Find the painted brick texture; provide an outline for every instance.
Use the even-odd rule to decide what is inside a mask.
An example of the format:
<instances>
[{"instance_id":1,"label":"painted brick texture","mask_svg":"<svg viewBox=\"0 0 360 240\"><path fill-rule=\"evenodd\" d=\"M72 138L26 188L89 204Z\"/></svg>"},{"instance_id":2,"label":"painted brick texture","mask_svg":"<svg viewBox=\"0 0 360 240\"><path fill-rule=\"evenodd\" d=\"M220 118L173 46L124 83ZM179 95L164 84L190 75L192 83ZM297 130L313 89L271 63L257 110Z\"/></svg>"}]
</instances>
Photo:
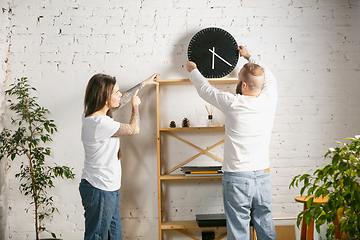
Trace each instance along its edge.
<instances>
[{"instance_id":1,"label":"painted brick texture","mask_svg":"<svg viewBox=\"0 0 360 240\"><path fill-rule=\"evenodd\" d=\"M230 32L240 44L246 45L250 53L268 65L278 79L279 100L271 144L271 168L275 218L295 218L303 207L293 201L300 190L287 188L294 176L320 166L326 162L322 157L329 147L334 147L336 142L359 134L360 130L360 49L360 2L356 0L345 1L341 0L297 1L283 0L259 1L247 0L108 0L104 1L92 0L83 1L71 0L56 1L42 0L3 0L0 4L0 54L1 66L0 73L1 127L11 125L10 114L4 99L4 91L15 78L27 76L30 83L38 89L39 103L49 109L59 129L51 146L53 154L47 161L73 166L76 174L75 181L57 180L55 189L51 190L60 212L46 226L65 240L81 239L84 231L83 211L78 189L83 163L83 150L80 138L84 91L89 78L96 73L101 72L116 76L122 93L157 71L164 78L187 78L188 74L184 66L187 56L187 47L191 38L197 31L210 26L220 27ZM123 172L120 205L124 235L124 239L137 240L158 239L157 219L156 140L155 91L153 87L146 87L139 94L141 101L141 134L122 138L123 150L122 168ZM19 182L13 176L18 172L19 162L1 162L0 191L0 239L28 240L33 239L32 214L23 212L29 201L18 192ZM187 187L177 184L166 193L169 200L165 214L169 219L178 220L193 218L196 213L222 211L221 188L218 180ZM180 126L182 117L188 117L193 125L201 125L206 113L203 102L192 95L194 90L174 89L167 93L178 98L167 104L183 103L169 116L162 115L163 124L167 126L171 118L175 118ZM114 116L122 122L128 122L130 117L130 106L125 106ZM175 239L188 239L182 234L167 232L166 235ZM230 77L235 77L245 61L241 59ZM220 125L223 120L218 111L215 116ZM221 146L214 153L221 154ZM191 154L184 148L184 154ZM181 151L175 156L181 158ZM195 138L198 143L203 140Z\"/></svg>"}]
</instances>

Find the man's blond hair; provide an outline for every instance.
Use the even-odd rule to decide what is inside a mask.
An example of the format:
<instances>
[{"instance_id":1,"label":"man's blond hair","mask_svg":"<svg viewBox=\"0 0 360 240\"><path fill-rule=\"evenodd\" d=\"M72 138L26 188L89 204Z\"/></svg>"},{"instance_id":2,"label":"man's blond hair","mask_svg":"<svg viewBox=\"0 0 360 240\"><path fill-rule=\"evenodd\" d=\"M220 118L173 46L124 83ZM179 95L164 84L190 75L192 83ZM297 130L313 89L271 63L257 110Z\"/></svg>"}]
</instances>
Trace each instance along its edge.
<instances>
[{"instance_id":1,"label":"man's blond hair","mask_svg":"<svg viewBox=\"0 0 360 240\"><path fill-rule=\"evenodd\" d=\"M262 67L257 64L251 63L249 62L244 65L243 68L241 79L242 81L247 82L250 89L259 88L261 89L264 81L264 77L260 78L262 76L264 76L264 71Z\"/></svg>"}]
</instances>

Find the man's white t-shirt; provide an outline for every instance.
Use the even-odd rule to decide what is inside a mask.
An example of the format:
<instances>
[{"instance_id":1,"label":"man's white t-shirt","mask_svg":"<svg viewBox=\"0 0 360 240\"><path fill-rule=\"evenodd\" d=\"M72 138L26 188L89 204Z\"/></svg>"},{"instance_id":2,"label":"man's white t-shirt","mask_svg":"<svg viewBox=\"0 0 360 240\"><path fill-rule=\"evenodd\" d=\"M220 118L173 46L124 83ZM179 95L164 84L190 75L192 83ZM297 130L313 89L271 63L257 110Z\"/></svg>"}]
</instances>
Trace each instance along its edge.
<instances>
[{"instance_id":1,"label":"man's white t-shirt","mask_svg":"<svg viewBox=\"0 0 360 240\"><path fill-rule=\"evenodd\" d=\"M107 191L114 191L120 189L121 185L121 163L117 156L119 148L119 138L111 136L120 128L120 123L115 121L108 116L102 115L104 116L90 116L82 119L82 132L81 139L83 143L85 155L85 159L83 171L81 178L87 180L93 187Z\"/></svg>"},{"instance_id":2,"label":"man's white t-shirt","mask_svg":"<svg viewBox=\"0 0 360 240\"><path fill-rule=\"evenodd\" d=\"M225 127L224 159L223 166L223 171L232 172L253 171L266 169L270 167L269 150L270 138L274 120L277 101L277 94L276 80L274 76L266 66L251 57L249 61L259 65L264 69L265 75L265 81L261 92L259 96L255 98L237 94L221 91L212 86L201 74L197 69L193 70L190 74L190 79L203 99L223 112L226 118Z\"/></svg>"}]
</instances>

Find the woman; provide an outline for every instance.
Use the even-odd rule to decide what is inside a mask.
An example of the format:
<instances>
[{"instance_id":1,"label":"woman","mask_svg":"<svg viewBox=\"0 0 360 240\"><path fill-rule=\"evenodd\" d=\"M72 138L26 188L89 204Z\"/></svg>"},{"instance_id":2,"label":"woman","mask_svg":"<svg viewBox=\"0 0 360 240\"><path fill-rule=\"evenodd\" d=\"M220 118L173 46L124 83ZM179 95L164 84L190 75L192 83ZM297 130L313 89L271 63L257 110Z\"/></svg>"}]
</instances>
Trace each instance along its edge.
<instances>
[{"instance_id":1,"label":"woman","mask_svg":"<svg viewBox=\"0 0 360 240\"><path fill-rule=\"evenodd\" d=\"M158 74L155 74L146 80L137 85L122 95L120 92L115 78L104 74L95 74L89 81L86 90L84 102L85 112L82 121L82 133L81 138L83 143L85 155L85 161L79 189L85 213L85 233L84 240L101 239L106 239L117 240L122 239L122 231L119 206L119 191L121 184L121 153L119 136L133 135L139 133L140 122L139 115L139 108L140 100L136 93L142 88L147 85L156 84L155 80ZM132 98L132 113L129 125L112 120L112 110L121 107L131 100Z\"/></svg>"}]
</instances>

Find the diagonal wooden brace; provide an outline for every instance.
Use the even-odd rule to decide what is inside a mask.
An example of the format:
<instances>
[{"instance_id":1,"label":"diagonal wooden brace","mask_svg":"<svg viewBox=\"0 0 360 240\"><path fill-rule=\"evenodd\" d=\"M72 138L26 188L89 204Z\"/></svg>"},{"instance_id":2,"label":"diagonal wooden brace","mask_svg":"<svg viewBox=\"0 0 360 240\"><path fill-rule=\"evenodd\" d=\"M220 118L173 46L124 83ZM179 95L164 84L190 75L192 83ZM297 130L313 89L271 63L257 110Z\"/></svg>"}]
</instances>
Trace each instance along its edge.
<instances>
[{"instance_id":1,"label":"diagonal wooden brace","mask_svg":"<svg viewBox=\"0 0 360 240\"><path fill-rule=\"evenodd\" d=\"M201 148L196 145L191 143L184 139L170 132L163 132L185 143L201 151L203 151L205 150ZM209 152L206 152L204 153L212 157L221 162L223 162L223 159Z\"/></svg>"},{"instance_id":2,"label":"diagonal wooden brace","mask_svg":"<svg viewBox=\"0 0 360 240\"><path fill-rule=\"evenodd\" d=\"M201 152L188 159L175 167L163 174L165 175L169 174L173 172L181 167L186 164L190 162L196 158L200 156L205 153L206 153L210 150L223 143L224 143L224 139L218 142L206 149L201 151Z\"/></svg>"},{"instance_id":3,"label":"diagonal wooden brace","mask_svg":"<svg viewBox=\"0 0 360 240\"><path fill-rule=\"evenodd\" d=\"M181 233L194 240L199 240L199 239L182 230L180 229L174 229L177 231ZM224 238L226 235L227 237L227 232L224 233L220 235L216 238L213 240L220 240Z\"/></svg>"},{"instance_id":4,"label":"diagonal wooden brace","mask_svg":"<svg viewBox=\"0 0 360 240\"><path fill-rule=\"evenodd\" d=\"M226 232L222 234L213 240L218 240L223 239L226 235L227 237L227 232Z\"/></svg>"},{"instance_id":5,"label":"diagonal wooden brace","mask_svg":"<svg viewBox=\"0 0 360 240\"><path fill-rule=\"evenodd\" d=\"M199 239L182 230L180 229L174 229L177 231L181 233L194 240L199 240Z\"/></svg>"}]
</instances>

